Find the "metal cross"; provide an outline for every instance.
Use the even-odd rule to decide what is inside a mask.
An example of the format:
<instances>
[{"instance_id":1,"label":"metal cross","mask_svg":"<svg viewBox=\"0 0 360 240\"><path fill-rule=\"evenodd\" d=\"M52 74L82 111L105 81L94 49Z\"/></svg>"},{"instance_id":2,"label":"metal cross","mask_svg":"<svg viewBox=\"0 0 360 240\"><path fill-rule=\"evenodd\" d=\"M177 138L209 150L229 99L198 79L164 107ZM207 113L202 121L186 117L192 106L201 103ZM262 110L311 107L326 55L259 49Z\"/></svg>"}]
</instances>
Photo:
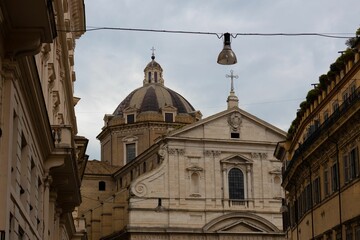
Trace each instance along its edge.
<instances>
[{"instance_id":1,"label":"metal cross","mask_svg":"<svg viewBox=\"0 0 360 240\"><path fill-rule=\"evenodd\" d=\"M154 53L156 49L153 47L149 50L152 50L152 56L154 56Z\"/></svg>"},{"instance_id":2,"label":"metal cross","mask_svg":"<svg viewBox=\"0 0 360 240\"><path fill-rule=\"evenodd\" d=\"M238 75L234 75L233 72L233 70L230 70L230 75L226 74L226 78L231 78L231 92L235 91L234 90L233 80L234 78L237 79L238 77Z\"/></svg>"}]
</instances>

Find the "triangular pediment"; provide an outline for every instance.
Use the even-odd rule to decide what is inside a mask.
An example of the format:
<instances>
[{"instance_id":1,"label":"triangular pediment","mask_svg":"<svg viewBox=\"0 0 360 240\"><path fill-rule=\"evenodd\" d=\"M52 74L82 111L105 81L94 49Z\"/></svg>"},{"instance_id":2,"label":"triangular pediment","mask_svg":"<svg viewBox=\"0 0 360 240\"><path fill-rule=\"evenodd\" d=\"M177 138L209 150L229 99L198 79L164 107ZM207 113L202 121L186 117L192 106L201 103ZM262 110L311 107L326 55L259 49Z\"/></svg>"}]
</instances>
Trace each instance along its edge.
<instances>
[{"instance_id":1,"label":"triangular pediment","mask_svg":"<svg viewBox=\"0 0 360 240\"><path fill-rule=\"evenodd\" d=\"M126 108L122 111L127 114L130 113L134 113L138 111L138 110L139 109L134 106L130 106Z\"/></svg>"},{"instance_id":2,"label":"triangular pediment","mask_svg":"<svg viewBox=\"0 0 360 240\"><path fill-rule=\"evenodd\" d=\"M172 112L176 112L177 110L177 108L173 106L167 105L163 107L162 106L161 110L166 112L167 111Z\"/></svg>"},{"instance_id":3,"label":"triangular pediment","mask_svg":"<svg viewBox=\"0 0 360 240\"><path fill-rule=\"evenodd\" d=\"M253 164L253 161L250 159L246 157L239 154L235 155L233 155L221 160L220 162L224 164L225 163L237 165L238 164Z\"/></svg>"},{"instance_id":4,"label":"triangular pediment","mask_svg":"<svg viewBox=\"0 0 360 240\"><path fill-rule=\"evenodd\" d=\"M268 142L277 142L282 141L286 138L286 133L280 129L236 107L213 115L211 116L172 132L168 135L169 137L190 138L198 138L211 140L212 139L228 141L247 141Z\"/></svg>"}]
</instances>

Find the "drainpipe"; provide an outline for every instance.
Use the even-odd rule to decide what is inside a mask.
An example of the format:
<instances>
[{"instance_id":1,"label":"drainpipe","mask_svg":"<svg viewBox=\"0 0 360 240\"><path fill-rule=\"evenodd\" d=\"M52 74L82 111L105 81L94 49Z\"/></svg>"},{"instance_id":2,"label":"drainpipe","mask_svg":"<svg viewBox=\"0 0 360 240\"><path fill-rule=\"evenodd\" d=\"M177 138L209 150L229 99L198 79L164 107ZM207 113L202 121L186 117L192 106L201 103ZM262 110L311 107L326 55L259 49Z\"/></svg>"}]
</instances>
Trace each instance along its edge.
<instances>
[{"instance_id":1,"label":"drainpipe","mask_svg":"<svg viewBox=\"0 0 360 240\"><path fill-rule=\"evenodd\" d=\"M312 177L311 164L310 166L309 162L305 162L308 164L310 177L309 176L310 180L310 191L311 207L311 219L312 223L311 221L312 229L312 239L314 239L314 224L313 207L314 203L313 202L313 190L312 181Z\"/></svg>"}]
</instances>

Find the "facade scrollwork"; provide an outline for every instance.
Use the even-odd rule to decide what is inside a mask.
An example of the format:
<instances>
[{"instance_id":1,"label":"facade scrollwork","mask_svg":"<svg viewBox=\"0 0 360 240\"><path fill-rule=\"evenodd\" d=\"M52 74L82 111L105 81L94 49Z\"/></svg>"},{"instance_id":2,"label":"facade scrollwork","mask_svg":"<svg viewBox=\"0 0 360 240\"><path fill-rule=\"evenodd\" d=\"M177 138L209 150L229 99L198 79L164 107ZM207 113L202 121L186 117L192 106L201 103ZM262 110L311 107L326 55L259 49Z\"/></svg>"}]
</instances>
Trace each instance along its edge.
<instances>
[{"instance_id":1,"label":"facade scrollwork","mask_svg":"<svg viewBox=\"0 0 360 240\"><path fill-rule=\"evenodd\" d=\"M139 183L135 185L132 189L132 193L137 196L142 197L146 195L147 193L147 186L143 183Z\"/></svg>"},{"instance_id":2,"label":"facade scrollwork","mask_svg":"<svg viewBox=\"0 0 360 240\"><path fill-rule=\"evenodd\" d=\"M230 126L233 132L234 131L239 131L242 121L241 114L239 112L235 112L230 115L229 115L228 119L228 123Z\"/></svg>"}]
</instances>

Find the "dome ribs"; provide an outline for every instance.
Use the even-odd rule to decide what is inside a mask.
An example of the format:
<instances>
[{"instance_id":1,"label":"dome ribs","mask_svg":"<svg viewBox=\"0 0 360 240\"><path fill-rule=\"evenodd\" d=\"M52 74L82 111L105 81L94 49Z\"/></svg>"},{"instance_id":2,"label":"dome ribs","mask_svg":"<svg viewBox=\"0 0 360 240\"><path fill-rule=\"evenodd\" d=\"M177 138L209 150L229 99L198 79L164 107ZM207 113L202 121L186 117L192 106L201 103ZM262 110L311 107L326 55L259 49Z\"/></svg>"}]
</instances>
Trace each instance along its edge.
<instances>
[{"instance_id":1,"label":"dome ribs","mask_svg":"<svg viewBox=\"0 0 360 240\"><path fill-rule=\"evenodd\" d=\"M183 97L172 90L171 89L167 89L169 93L171 96L174 107L176 107L178 109L178 113L187 113L187 110L180 96ZM192 109L193 110L194 110L192 106L186 101Z\"/></svg>"},{"instance_id":2,"label":"dome ribs","mask_svg":"<svg viewBox=\"0 0 360 240\"><path fill-rule=\"evenodd\" d=\"M159 106L154 88L153 87L149 87L146 92L144 96L143 100L141 104L140 110L141 112L152 111L158 112L159 110Z\"/></svg>"}]
</instances>

